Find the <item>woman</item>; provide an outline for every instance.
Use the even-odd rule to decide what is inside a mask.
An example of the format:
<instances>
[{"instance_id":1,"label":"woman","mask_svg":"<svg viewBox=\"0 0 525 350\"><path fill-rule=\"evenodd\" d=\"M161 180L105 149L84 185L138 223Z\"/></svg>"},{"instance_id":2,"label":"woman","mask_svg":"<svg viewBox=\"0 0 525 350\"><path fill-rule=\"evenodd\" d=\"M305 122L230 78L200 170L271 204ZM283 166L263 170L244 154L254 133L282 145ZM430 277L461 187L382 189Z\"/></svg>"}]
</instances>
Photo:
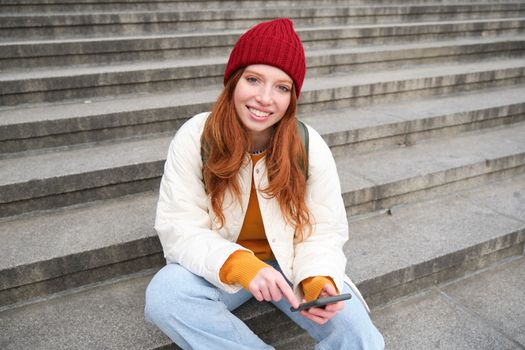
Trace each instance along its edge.
<instances>
[{"instance_id":1,"label":"woman","mask_svg":"<svg viewBox=\"0 0 525 350\"><path fill-rule=\"evenodd\" d=\"M357 289L345 274L346 259L342 249L348 235L348 225L335 164L329 149L319 134L308 126L309 150L307 154L296 127L296 102L299 97L306 70L304 49L288 18L258 24L241 36L232 51L224 75L224 89L210 113L197 114L182 126L171 143L161 184L155 224L168 264L155 275L146 291L146 318L157 326L183 349L272 349L230 312L252 297L272 303L317 340L317 349L379 349L384 347L383 339L369 318L366 304ZM350 292L354 298L321 308L315 307L296 313L290 312L290 306L297 307L301 302Z\"/></svg>"}]
</instances>

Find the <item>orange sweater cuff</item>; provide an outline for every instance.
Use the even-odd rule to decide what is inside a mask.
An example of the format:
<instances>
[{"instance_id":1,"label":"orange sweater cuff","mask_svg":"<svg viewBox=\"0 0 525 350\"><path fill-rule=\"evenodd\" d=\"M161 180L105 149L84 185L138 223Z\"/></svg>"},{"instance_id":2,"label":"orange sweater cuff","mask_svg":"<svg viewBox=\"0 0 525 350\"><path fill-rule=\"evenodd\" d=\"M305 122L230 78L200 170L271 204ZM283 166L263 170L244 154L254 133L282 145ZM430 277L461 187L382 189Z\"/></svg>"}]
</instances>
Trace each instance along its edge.
<instances>
[{"instance_id":1,"label":"orange sweater cuff","mask_svg":"<svg viewBox=\"0 0 525 350\"><path fill-rule=\"evenodd\" d=\"M315 276L304 279L301 283L303 289L304 297L307 302L314 300L318 298L325 284L331 283L337 291L337 288L332 278L327 276Z\"/></svg>"},{"instance_id":2,"label":"orange sweater cuff","mask_svg":"<svg viewBox=\"0 0 525 350\"><path fill-rule=\"evenodd\" d=\"M249 284L258 272L263 268L271 266L254 256L251 252L243 250L238 250L231 254L221 268L219 275L221 281L226 284L240 284L244 289L248 290Z\"/></svg>"}]
</instances>

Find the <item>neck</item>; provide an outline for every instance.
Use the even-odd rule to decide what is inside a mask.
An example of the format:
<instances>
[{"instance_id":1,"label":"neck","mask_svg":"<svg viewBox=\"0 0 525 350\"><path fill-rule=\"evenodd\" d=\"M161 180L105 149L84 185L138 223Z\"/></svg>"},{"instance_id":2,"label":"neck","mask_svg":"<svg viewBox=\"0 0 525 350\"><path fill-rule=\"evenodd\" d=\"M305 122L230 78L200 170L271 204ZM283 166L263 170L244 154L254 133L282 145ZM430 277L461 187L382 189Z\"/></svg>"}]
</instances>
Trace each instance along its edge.
<instances>
[{"instance_id":1,"label":"neck","mask_svg":"<svg viewBox=\"0 0 525 350\"><path fill-rule=\"evenodd\" d=\"M270 146L270 143L273 129L268 129L258 133L252 133L252 153L265 150Z\"/></svg>"}]
</instances>

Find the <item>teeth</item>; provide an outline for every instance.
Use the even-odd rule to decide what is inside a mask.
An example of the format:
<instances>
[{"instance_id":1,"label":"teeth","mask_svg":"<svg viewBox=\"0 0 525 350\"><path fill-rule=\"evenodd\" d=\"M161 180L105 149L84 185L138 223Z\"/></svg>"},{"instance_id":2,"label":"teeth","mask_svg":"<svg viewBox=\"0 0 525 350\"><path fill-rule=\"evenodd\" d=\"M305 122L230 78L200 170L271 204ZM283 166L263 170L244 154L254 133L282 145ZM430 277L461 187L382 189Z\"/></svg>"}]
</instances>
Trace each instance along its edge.
<instances>
[{"instance_id":1,"label":"teeth","mask_svg":"<svg viewBox=\"0 0 525 350\"><path fill-rule=\"evenodd\" d=\"M259 117L267 117L271 114L269 113L260 111L253 108L249 108L249 111L255 115Z\"/></svg>"}]
</instances>

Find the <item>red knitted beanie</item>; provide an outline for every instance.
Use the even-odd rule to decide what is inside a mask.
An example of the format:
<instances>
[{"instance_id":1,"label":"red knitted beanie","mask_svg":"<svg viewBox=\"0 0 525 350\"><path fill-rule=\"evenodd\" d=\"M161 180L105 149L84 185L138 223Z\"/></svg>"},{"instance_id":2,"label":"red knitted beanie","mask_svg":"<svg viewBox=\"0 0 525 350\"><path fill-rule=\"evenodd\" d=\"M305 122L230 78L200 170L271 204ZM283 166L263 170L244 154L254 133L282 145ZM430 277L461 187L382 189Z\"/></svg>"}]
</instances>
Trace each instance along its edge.
<instances>
[{"instance_id":1,"label":"red knitted beanie","mask_svg":"<svg viewBox=\"0 0 525 350\"><path fill-rule=\"evenodd\" d=\"M293 80L295 85L297 98L299 97L302 85L304 80L306 69L305 55L303 46L298 36L294 30L292 21L289 19L278 19L267 22L263 22L251 28L240 37L234 47L230 55L224 74L224 84L226 84L231 75L238 69L253 64L265 64L277 67L287 73Z\"/></svg>"}]
</instances>

